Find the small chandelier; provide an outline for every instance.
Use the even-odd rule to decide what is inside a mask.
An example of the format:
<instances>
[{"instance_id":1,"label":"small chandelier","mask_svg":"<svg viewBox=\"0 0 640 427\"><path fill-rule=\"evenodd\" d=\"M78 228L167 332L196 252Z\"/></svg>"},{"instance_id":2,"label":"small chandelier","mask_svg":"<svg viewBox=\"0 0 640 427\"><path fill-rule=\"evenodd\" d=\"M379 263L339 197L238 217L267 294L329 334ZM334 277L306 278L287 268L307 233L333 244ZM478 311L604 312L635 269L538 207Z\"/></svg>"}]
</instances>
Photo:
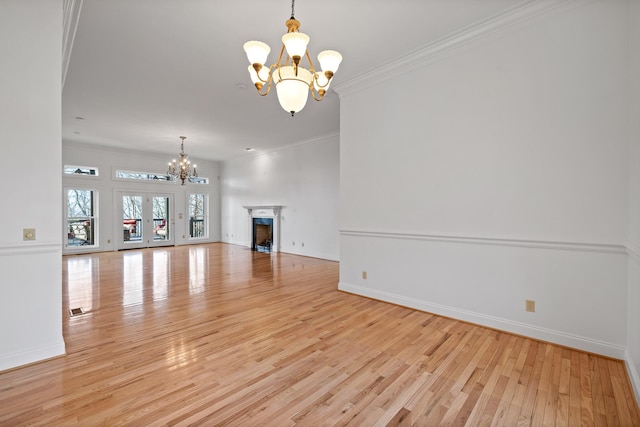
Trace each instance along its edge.
<instances>
[{"instance_id":1,"label":"small chandelier","mask_svg":"<svg viewBox=\"0 0 640 427\"><path fill-rule=\"evenodd\" d=\"M169 167L167 172L174 180L181 179L181 185L185 185L185 181L187 180L191 182L193 179L198 177L195 163L193 167L188 159L188 155L184 152L184 141L187 136L180 136L181 142L181 150L179 154L179 159L178 163L175 158L169 163Z\"/></svg>"},{"instance_id":2,"label":"small chandelier","mask_svg":"<svg viewBox=\"0 0 640 427\"><path fill-rule=\"evenodd\" d=\"M283 44L277 62L268 68L264 66L271 48L265 43L258 41L249 41L244 44L244 49L251 64L248 68L251 79L261 96L268 95L273 81L275 83L278 99L283 109L293 115L303 109L306 104L309 92L316 101L321 101L329 86L331 79L337 70L342 60L341 54L336 51L328 50L319 53L318 58L322 71L316 71L307 50L307 46L310 40L309 36L298 31L300 23L294 16L294 0L292 0L290 19L286 21L287 33L281 37ZM303 56L308 60L308 69L300 66ZM282 60L286 48L287 56Z\"/></svg>"}]
</instances>

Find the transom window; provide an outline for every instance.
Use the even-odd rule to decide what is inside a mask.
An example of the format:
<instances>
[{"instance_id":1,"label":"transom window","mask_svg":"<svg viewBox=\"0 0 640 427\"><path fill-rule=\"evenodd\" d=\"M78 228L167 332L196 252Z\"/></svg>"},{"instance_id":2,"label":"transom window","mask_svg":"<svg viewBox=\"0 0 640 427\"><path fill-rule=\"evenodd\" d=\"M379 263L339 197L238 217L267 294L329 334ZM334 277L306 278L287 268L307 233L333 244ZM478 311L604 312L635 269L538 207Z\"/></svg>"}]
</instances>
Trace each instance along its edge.
<instances>
[{"instance_id":1,"label":"transom window","mask_svg":"<svg viewBox=\"0 0 640 427\"><path fill-rule=\"evenodd\" d=\"M173 177L164 173L144 172L134 171L120 170L116 170L115 174L115 178L136 180L151 181L166 181L173 182L175 181ZM194 177L189 182L197 184L206 184L209 182L208 178Z\"/></svg>"},{"instance_id":2,"label":"transom window","mask_svg":"<svg viewBox=\"0 0 640 427\"><path fill-rule=\"evenodd\" d=\"M168 175L149 172L141 172L121 170L117 170L115 173L116 178L137 180L160 181L172 181L172 178Z\"/></svg>"},{"instance_id":3,"label":"transom window","mask_svg":"<svg viewBox=\"0 0 640 427\"><path fill-rule=\"evenodd\" d=\"M95 176L99 176L98 167L91 167L72 165L64 165L64 174L71 175L78 175Z\"/></svg>"}]
</instances>

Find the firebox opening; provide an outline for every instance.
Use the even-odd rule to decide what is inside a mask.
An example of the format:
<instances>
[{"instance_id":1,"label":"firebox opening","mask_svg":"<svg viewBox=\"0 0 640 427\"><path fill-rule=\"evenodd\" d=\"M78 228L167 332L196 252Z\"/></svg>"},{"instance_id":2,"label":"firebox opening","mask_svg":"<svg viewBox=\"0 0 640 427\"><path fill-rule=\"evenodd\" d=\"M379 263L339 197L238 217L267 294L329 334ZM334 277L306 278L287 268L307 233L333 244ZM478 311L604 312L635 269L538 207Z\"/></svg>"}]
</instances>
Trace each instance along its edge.
<instances>
[{"instance_id":1,"label":"firebox opening","mask_svg":"<svg viewBox=\"0 0 640 427\"><path fill-rule=\"evenodd\" d=\"M273 218L253 218L253 233L252 250L262 252L271 252L273 243Z\"/></svg>"}]
</instances>

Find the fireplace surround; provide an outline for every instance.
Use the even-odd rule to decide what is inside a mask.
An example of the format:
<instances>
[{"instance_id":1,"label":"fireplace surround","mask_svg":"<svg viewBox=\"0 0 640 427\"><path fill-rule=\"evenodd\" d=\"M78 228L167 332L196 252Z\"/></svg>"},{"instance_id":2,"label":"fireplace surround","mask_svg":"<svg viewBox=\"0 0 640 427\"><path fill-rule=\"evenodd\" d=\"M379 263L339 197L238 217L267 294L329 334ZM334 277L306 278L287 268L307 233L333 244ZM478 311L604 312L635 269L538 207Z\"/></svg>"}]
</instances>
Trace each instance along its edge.
<instances>
[{"instance_id":1,"label":"fireplace surround","mask_svg":"<svg viewBox=\"0 0 640 427\"><path fill-rule=\"evenodd\" d=\"M257 206L242 206L248 211L249 243L249 247L253 250L264 252L280 252L280 211L283 206L277 205L259 205Z\"/></svg>"}]
</instances>

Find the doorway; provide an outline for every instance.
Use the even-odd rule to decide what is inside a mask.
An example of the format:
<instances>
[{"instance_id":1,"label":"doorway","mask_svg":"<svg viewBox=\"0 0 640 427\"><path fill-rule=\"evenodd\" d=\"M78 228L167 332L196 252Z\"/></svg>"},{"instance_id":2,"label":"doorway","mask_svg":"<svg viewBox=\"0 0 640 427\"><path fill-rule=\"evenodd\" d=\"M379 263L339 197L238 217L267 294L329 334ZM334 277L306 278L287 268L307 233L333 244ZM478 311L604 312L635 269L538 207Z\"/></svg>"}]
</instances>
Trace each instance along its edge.
<instances>
[{"instance_id":1,"label":"doorway","mask_svg":"<svg viewBox=\"0 0 640 427\"><path fill-rule=\"evenodd\" d=\"M119 211L116 217L116 229L122 229L118 234L118 249L144 248L149 247L174 245L173 218L173 194L167 194L137 192L119 192L116 199Z\"/></svg>"}]
</instances>

